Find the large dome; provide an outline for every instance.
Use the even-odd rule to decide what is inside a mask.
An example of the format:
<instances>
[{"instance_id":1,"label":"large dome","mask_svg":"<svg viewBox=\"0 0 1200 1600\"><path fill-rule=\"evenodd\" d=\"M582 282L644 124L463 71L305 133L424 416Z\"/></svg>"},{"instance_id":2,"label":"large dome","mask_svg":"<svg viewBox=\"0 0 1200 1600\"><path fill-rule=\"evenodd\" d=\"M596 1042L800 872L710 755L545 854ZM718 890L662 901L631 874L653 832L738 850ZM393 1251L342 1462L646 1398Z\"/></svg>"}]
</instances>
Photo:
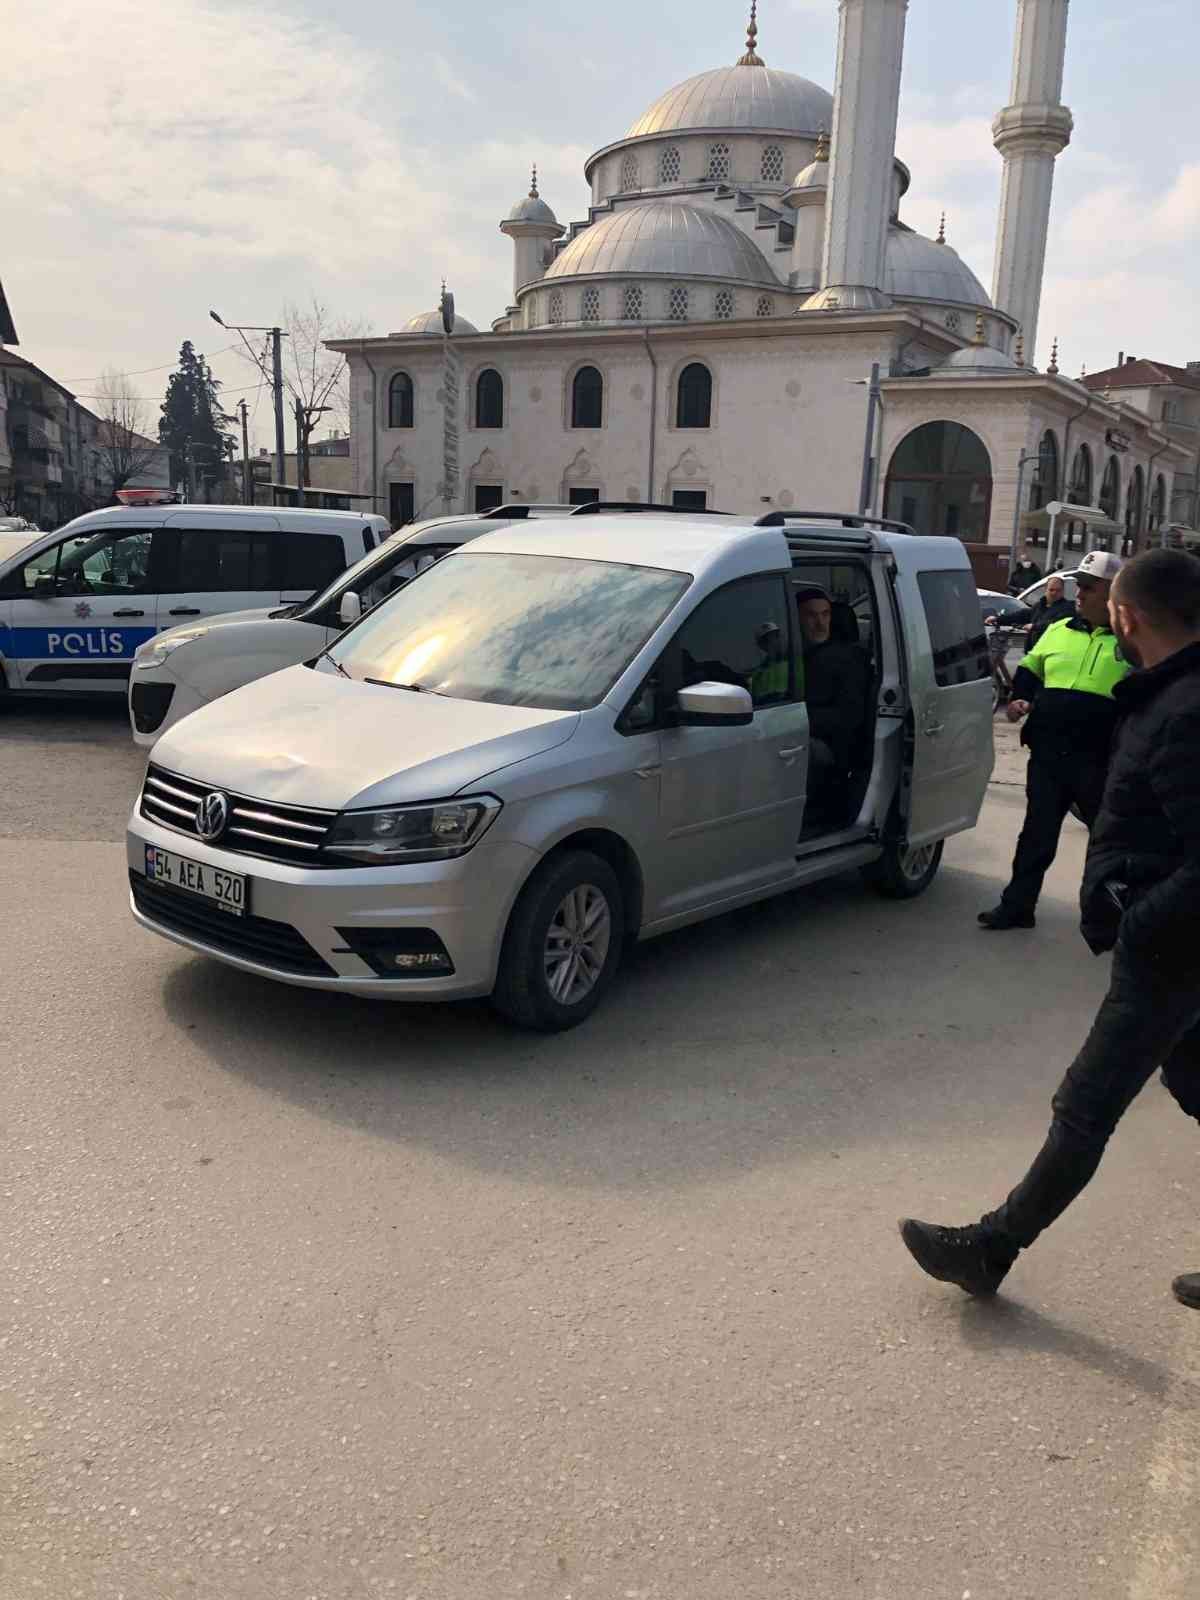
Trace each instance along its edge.
<instances>
[{"instance_id":1,"label":"large dome","mask_svg":"<svg viewBox=\"0 0 1200 1600\"><path fill-rule=\"evenodd\" d=\"M684 277L713 277L778 286L778 280L757 247L732 223L716 213L666 200L656 200L622 208L585 229L558 255L546 272L546 279L595 274L660 274Z\"/></svg>"},{"instance_id":2,"label":"large dome","mask_svg":"<svg viewBox=\"0 0 1200 1600\"><path fill-rule=\"evenodd\" d=\"M913 232L893 229L889 231L884 289L895 300L925 299L942 302L952 302L991 308L991 301L982 284L951 247Z\"/></svg>"},{"instance_id":3,"label":"large dome","mask_svg":"<svg viewBox=\"0 0 1200 1600\"><path fill-rule=\"evenodd\" d=\"M761 66L739 65L706 71L663 93L629 129L626 138L697 129L758 129L816 135L820 130L832 127L833 95L818 85L798 75Z\"/></svg>"}]
</instances>

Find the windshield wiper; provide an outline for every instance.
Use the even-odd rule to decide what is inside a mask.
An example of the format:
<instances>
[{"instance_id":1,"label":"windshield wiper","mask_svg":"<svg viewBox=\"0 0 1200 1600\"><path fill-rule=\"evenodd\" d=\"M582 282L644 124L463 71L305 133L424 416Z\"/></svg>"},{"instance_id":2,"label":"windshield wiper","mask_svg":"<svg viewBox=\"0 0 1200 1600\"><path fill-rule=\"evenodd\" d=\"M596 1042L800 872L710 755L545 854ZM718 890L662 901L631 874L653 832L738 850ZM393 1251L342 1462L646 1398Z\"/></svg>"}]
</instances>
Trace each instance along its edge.
<instances>
[{"instance_id":1,"label":"windshield wiper","mask_svg":"<svg viewBox=\"0 0 1200 1600\"><path fill-rule=\"evenodd\" d=\"M371 684L421 694L437 694L437 691L427 686L415 683L401 683L389 680L384 680L372 677L366 677L362 681Z\"/></svg>"},{"instance_id":2,"label":"windshield wiper","mask_svg":"<svg viewBox=\"0 0 1200 1600\"><path fill-rule=\"evenodd\" d=\"M341 676L348 678L351 676L331 654L328 650L323 650L316 659L319 661L327 660Z\"/></svg>"}]
</instances>

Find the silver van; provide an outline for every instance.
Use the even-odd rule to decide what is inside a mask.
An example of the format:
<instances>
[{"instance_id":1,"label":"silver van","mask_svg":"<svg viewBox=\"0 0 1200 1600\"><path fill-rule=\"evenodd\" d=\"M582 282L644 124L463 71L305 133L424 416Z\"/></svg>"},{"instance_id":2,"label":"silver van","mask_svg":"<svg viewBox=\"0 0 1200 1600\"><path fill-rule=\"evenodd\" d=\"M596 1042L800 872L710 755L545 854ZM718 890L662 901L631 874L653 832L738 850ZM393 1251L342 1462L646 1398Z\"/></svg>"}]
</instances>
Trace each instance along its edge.
<instances>
[{"instance_id":1,"label":"silver van","mask_svg":"<svg viewBox=\"0 0 1200 1600\"><path fill-rule=\"evenodd\" d=\"M165 506L113 507L88 513L0 559L0 691L58 695L125 693L135 651L163 630L241 609L302 601L390 535L389 525L383 516L324 510L181 504Z\"/></svg>"},{"instance_id":2,"label":"silver van","mask_svg":"<svg viewBox=\"0 0 1200 1600\"><path fill-rule=\"evenodd\" d=\"M886 895L915 898L933 881L947 836L975 825L993 764L990 664L973 577L962 544L850 516L600 515L510 526L451 553L351 627L317 658L241 688L186 718L157 742L127 833L132 913L147 929L251 973L350 994L414 1001L485 995L519 1025L552 1032L582 1022L612 983L625 945L855 867ZM804 649L797 597L817 604L862 695L835 754L817 726L818 647Z\"/></svg>"}]
</instances>

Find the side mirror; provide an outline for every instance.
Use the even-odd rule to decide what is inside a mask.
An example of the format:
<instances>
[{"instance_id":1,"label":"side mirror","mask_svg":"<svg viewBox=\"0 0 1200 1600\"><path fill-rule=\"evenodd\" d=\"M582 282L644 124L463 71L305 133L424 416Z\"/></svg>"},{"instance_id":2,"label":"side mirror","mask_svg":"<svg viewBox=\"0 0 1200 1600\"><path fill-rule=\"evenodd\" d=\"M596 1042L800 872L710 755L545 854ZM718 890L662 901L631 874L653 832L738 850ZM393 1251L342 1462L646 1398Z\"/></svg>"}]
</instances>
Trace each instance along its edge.
<instances>
[{"instance_id":1,"label":"side mirror","mask_svg":"<svg viewBox=\"0 0 1200 1600\"><path fill-rule=\"evenodd\" d=\"M362 605L359 595L353 591L346 591L340 599L338 615L340 623L345 627L356 621L362 616Z\"/></svg>"},{"instance_id":2,"label":"side mirror","mask_svg":"<svg viewBox=\"0 0 1200 1600\"><path fill-rule=\"evenodd\" d=\"M55 578L48 575L40 575L35 579L33 593L37 597L53 597L59 592Z\"/></svg>"},{"instance_id":3,"label":"side mirror","mask_svg":"<svg viewBox=\"0 0 1200 1600\"><path fill-rule=\"evenodd\" d=\"M686 726L734 726L751 724L753 720L753 701L750 692L741 687L717 682L707 681L679 690L676 702L680 724Z\"/></svg>"}]
</instances>

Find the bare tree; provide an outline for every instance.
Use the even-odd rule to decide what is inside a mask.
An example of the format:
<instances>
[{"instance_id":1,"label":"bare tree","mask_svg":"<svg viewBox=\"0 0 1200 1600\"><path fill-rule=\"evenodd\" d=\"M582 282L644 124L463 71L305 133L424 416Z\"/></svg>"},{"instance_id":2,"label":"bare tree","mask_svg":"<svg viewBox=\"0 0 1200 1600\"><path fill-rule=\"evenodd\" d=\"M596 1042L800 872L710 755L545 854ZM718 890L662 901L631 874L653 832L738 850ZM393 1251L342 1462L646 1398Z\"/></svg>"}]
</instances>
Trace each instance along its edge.
<instances>
[{"instance_id":1,"label":"bare tree","mask_svg":"<svg viewBox=\"0 0 1200 1600\"><path fill-rule=\"evenodd\" d=\"M369 324L362 320L338 318L314 295L308 305L285 304L280 325L287 335L283 347L283 386L292 403L287 408L297 433L297 480L303 487L310 484L308 446L324 415L331 419L326 425L349 430L348 366L343 355L327 348L326 340L365 337L369 332ZM267 356L248 347L244 358L251 359L268 383L272 380Z\"/></svg>"},{"instance_id":2,"label":"bare tree","mask_svg":"<svg viewBox=\"0 0 1200 1600\"><path fill-rule=\"evenodd\" d=\"M94 456L99 480L111 499L159 459L162 446L146 434L150 424L148 407L133 391L126 375L110 370L103 374L98 384L97 425L90 447Z\"/></svg>"}]
</instances>

